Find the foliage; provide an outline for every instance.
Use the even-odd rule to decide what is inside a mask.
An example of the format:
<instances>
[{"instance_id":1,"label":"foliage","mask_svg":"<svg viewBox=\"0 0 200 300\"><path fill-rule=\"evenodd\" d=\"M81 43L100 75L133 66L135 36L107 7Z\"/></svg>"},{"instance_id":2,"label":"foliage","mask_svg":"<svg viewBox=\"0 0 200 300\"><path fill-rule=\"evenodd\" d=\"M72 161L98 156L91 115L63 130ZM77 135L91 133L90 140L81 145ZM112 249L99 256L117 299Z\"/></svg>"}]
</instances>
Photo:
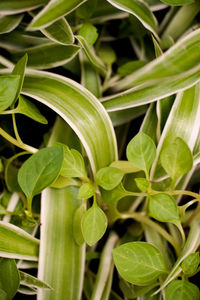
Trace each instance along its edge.
<instances>
[{"instance_id":1,"label":"foliage","mask_svg":"<svg viewBox=\"0 0 200 300\"><path fill-rule=\"evenodd\" d=\"M5 300L17 299L20 293L42 300L60 300L165 299L200 300L200 291L196 284L196 275L200 270L199 248L200 244L200 196L198 192L200 152L200 0L36 0L0 0L0 173L1 177L0 214L0 299Z\"/></svg>"}]
</instances>

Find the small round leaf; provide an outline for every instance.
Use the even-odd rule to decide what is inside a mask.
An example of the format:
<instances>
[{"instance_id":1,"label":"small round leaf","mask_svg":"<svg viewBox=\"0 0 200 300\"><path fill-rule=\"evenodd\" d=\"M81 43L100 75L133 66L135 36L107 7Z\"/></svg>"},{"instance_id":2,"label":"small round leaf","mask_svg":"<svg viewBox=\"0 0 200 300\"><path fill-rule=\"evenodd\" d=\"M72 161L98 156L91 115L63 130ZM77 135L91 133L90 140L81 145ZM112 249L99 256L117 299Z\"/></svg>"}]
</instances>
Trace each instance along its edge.
<instances>
[{"instance_id":1,"label":"small round leaf","mask_svg":"<svg viewBox=\"0 0 200 300\"><path fill-rule=\"evenodd\" d=\"M104 188L106 190L111 190L117 186L121 181L124 175L124 172L123 172L119 169L112 167L106 167L99 170L96 175L96 183L100 186Z\"/></svg>"}]
</instances>

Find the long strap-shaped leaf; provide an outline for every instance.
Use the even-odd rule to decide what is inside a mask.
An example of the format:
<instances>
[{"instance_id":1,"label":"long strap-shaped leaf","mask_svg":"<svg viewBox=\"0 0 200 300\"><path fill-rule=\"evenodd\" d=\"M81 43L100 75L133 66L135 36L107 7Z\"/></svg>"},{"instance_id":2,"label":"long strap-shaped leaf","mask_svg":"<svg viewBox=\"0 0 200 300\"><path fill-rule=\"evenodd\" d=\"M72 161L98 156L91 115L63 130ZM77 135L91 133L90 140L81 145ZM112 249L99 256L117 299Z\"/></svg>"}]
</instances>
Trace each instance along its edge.
<instances>
[{"instance_id":1,"label":"long strap-shaped leaf","mask_svg":"<svg viewBox=\"0 0 200 300\"><path fill-rule=\"evenodd\" d=\"M131 75L128 76L117 83L113 88L115 91L130 88L124 92L103 98L105 108L110 111L120 110L145 104L164 98L177 92L188 88L196 83L200 80L200 30L196 30L178 43L164 54Z\"/></svg>"},{"instance_id":2,"label":"long strap-shaped leaf","mask_svg":"<svg viewBox=\"0 0 200 300\"><path fill-rule=\"evenodd\" d=\"M56 190L57 189L46 189L42 194L41 205L41 242L39 260L39 270L38 277L47 283L52 286L53 290L41 289L38 294L38 300L76 300L81 299L82 286L85 260L84 261L85 253L85 244L81 246L77 245L73 237L73 216L76 210L81 205L81 200L77 198L77 188L73 187L67 187L69 188Z\"/></svg>"},{"instance_id":3,"label":"long strap-shaped leaf","mask_svg":"<svg viewBox=\"0 0 200 300\"><path fill-rule=\"evenodd\" d=\"M90 92L77 83L71 80L61 76L51 74L51 73L29 70L26 75L22 92L27 95L43 103L52 109L57 113L69 124L79 137L86 151L90 161L93 172L117 159L117 152L116 139L110 118L101 104Z\"/></svg>"},{"instance_id":4,"label":"long strap-shaped leaf","mask_svg":"<svg viewBox=\"0 0 200 300\"><path fill-rule=\"evenodd\" d=\"M38 260L39 248L39 240L38 240L30 235L26 232L18 227L3 221L0 221L0 256L3 257L19 259L23 259L36 261Z\"/></svg>"},{"instance_id":5,"label":"long strap-shaped leaf","mask_svg":"<svg viewBox=\"0 0 200 300\"><path fill-rule=\"evenodd\" d=\"M156 34L157 28L157 22L155 18L147 4L147 3L144 2L140 0L106 0L114 6L118 8L123 11L127 12L133 15L140 20L144 27L151 31L155 36L157 36L157 32Z\"/></svg>"},{"instance_id":6,"label":"long strap-shaped leaf","mask_svg":"<svg viewBox=\"0 0 200 300\"><path fill-rule=\"evenodd\" d=\"M14 0L1 0L0 3L0 14L10 15L22 12L31 10L36 8L46 3L48 1L46 0L22 0L18 1Z\"/></svg>"}]
</instances>

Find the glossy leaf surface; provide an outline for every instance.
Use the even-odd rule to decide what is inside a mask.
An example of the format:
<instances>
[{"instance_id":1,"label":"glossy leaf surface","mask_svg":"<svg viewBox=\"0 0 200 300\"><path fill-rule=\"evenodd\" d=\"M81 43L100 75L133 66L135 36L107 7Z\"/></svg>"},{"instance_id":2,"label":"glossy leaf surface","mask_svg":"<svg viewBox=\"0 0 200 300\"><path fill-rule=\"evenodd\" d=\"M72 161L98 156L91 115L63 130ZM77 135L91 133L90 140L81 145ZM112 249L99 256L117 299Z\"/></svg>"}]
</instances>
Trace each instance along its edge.
<instances>
[{"instance_id":1,"label":"glossy leaf surface","mask_svg":"<svg viewBox=\"0 0 200 300\"><path fill-rule=\"evenodd\" d=\"M0 261L0 288L4 290L6 292L7 296L6 295L6 300L12 300L16 293L19 287L20 279L19 273L17 268L15 260L11 259L1 258Z\"/></svg>"},{"instance_id":2,"label":"glossy leaf surface","mask_svg":"<svg viewBox=\"0 0 200 300\"><path fill-rule=\"evenodd\" d=\"M173 281L167 286L166 291L166 300L198 300L200 295L198 287L192 283L187 281L188 280L181 279L183 280L175 280Z\"/></svg>"},{"instance_id":3,"label":"glossy leaf surface","mask_svg":"<svg viewBox=\"0 0 200 300\"><path fill-rule=\"evenodd\" d=\"M110 190L116 187L121 181L124 175L124 172L123 172L119 169L112 167L106 167L99 170L96 175L96 183L100 186L104 188L106 190Z\"/></svg>"}]
</instances>

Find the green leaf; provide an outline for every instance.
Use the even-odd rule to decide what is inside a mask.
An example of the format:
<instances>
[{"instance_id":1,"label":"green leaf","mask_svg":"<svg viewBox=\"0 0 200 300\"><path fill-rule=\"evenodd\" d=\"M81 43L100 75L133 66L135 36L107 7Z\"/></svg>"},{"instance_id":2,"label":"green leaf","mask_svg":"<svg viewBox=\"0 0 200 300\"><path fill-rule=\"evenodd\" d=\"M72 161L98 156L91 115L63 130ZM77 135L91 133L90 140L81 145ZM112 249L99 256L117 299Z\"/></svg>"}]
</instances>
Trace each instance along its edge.
<instances>
[{"instance_id":1,"label":"green leaf","mask_svg":"<svg viewBox=\"0 0 200 300\"><path fill-rule=\"evenodd\" d=\"M56 179L50 186L50 187L54 188L58 188L58 189L67 187L68 186L76 186L80 184L75 180L73 178L65 177L59 175Z\"/></svg>"},{"instance_id":2,"label":"green leaf","mask_svg":"<svg viewBox=\"0 0 200 300\"><path fill-rule=\"evenodd\" d=\"M12 300L16 293L19 287L20 279L19 273L17 268L15 260L11 259L1 258L0 261L0 288L4 290L5 291L7 295L6 300Z\"/></svg>"},{"instance_id":3,"label":"green leaf","mask_svg":"<svg viewBox=\"0 0 200 300\"><path fill-rule=\"evenodd\" d=\"M181 280L175 280L170 283L167 287L166 290L165 299L168 300L198 300L200 296L199 290L197 286L183 279Z\"/></svg>"},{"instance_id":4,"label":"green leaf","mask_svg":"<svg viewBox=\"0 0 200 300\"><path fill-rule=\"evenodd\" d=\"M51 287L49 285L35 277L27 273L20 271L19 270L20 280L20 284L22 284L22 285L34 288L42 288L51 289Z\"/></svg>"},{"instance_id":5,"label":"green leaf","mask_svg":"<svg viewBox=\"0 0 200 300\"><path fill-rule=\"evenodd\" d=\"M31 10L43 5L48 1L44 0L28 0L30 1L24 0L17 1L15 0L1 0L0 5L0 14L10 15L15 14L22 12Z\"/></svg>"},{"instance_id":6,"label":"green leaf","mask_svg":"<svg viewBox=\"0 0 200 300\"><path fill-rule=\"evenodd\" d=\"M125 90L127 91L106 97L102 99L105 108L109 111L114 111L146 104L164 98L177 92L188 88L197 83L200 79L200 55L199 50L200 38L199 40L200 30L196 30L189 34L178 42L161 56L149 63L132 74L115 83L112 87L112 90L116 92L121 90Z\"/></svg>"},{"instance_id":7,"label":"green leaf","mask_svg":"<svg viewBox=\"0 0 200 300\"><path fill-rule=\"evenodd\" d=\"M8 223L1 221L0 222L0 257L4 257L29 260L37 261L38 259L39 247L39 240L38 240L34 238L26 232L18 227Z\"/></svg>"},{"instance_id":8,"label":"green leaf","mask_svg":"<svg viewBox=\"0 0 200 300\"><path fill-rule=\"evenodd\" d=\"M101 44L100 48L98 50L98 54L100 58L104 63L108 65L112 65L117 59L116 55L112 47L106 44Z\"/></svg>"},{"instance_id":9,"label":"green leaf","mask_svg":"<svg viewBox=\"0 0 200 300\"><path fill-rule=\"evenodd\" d=\"M56 143L56 145L59 145L63 147L64 151L64 158L62 166L60 173L63 177L75 177L86 178L87 180L87 175L85 167L84 160L80 152L74 149L72 149L70 150L68 146L65 145L60 143Z\"/></svg>"},{"instance_id":10,"label":"green leaf","mask_svg":"<svg viewBox=\"0 0 200 300\"><path fill-rule=\"evenodd\" d=\"M79 42L81 46L84 50L88 58L91 63L99 73L100 74L104 77L106 76L106 68L104 64L96 54L93 48L89 46L87 42L82 36L78 35L77 34L76 38Z\"/></svg>"},{"instance_id":11,"label":"green leaf","mask_svg":"<svg viewBox=\"0 0 200 300\"><path fill-rule=\"evenodd\" d=\"M99 170L96 175L96 184L102 187L106 190L111 190L117 186L121 181L124 175L124 172L123 172L119 169L112 167L106 167Z\"/></svg>"},{"instance_id":12,"label":"green leaf","mask_svg":"<svg viewBox=\"0 0 200 300\"><path fill-rule=\"evenodd\" d=\"M157 248L150 244L145 242L132 242L121 245L113 250L113 254L114 262L120 275L126 280L131 283L136 285L143 286L148 285L154 282L161 275L166 272L166 269L163 258L160 252Z\"/></svg>"},{"instance_id":13,"label":"green leaf","mask_svg":"<svg viewBox=\"0 0 200 300\"><path fill-rule=\"evenodd\" d=\"M28 96L34 98L49 107L62 117L73 129L81 141L84 146L90 162L92 170L95 174L97 169L107 166L113 161L117 159L117 150L115 133L108 115L99 101L81 85L65 77L54 75L51 73L28 70L23 87L23 93ZM96 127L100 128L97 133Z\"/></svg>"},{"instance_id":14,"label":"green leaf","mask_svg":"<svg viewBox=\"0 0 200 300\"><path fill-rule=\"evenodd\" d=\"M181 176L189 172L193 165L193 157L191 152L189 148L185 142L180 138L176 138L174 141L164 147L160 155L161 164L169 176L172 178L173 182L174 182Z\"/></svg>"},{"instance_id":15,"label":"green leaf","mask_svg":"<svg viewBox=\"0 0 200 300\"><path fill-rule=\"evenodd\" d=\"M46 118L42 115L38 109L32 102L28 100L24 97L23 96L19 96L19 101L17 106L15 110L14 111L15 113L19 113L24 115L36 121L37 122L44 124L47 124L48 122Z\"/></svg>"},{"instance_id":16,"label":"green leaf","mask_svg":"<svg viewBox=\"0 0 200 300\"><path fill-rule=\"evenodd\" d=\"M119 9L129 13L133 15L140 20L144 27L151 31L156 37L157 35L157 22L155 18L147 4L142 2L143 1L135 0L134 1L128 0L106 0L111 4Z\"/></svg>"},{"instance_id":17,"label":"green leaf","mask_svg":"<svg viewBox=\"0 0 200 300\"><path fill-rule=\"evenodd\" d=\"M180 6L193 3L194 2L196 1L194 0L160 0L164 3L172 6Z\"/></svg>"},{"instance_id":18,"label":"green leaf","mask_svg":"<svg viewBox=\"0 0 200 300\"><path fill-rule=\"evenodd\" d=\"M23 84L24 81L25 71L26 68L28 57L26 53L17 63L14 68L12 72L13 75L19 75L20 77L19 85L18 86L18 90L16 95L15 100L17 100L20 94Z\"/></svg>"},{"instance_id":19,"label":"green leaf","mask_svg":"<svg viewBox=\"0 0 200 300\"><path fill-rule=\"evenodd\" d=\"M197 253L192 253L187 256L183 261L181 265L181 267L183 271L186 275L187 276L193 275L196 271L200 263L200 259L199 252L195 252Z\"/></svg>"},{"instance_id":20,"label":"green leaf","mask_svg":"<svg viewBox=\"0 0 200 300\"><path fill-rule=\"evenodd\" d=\"M119 169L126 174L131 173L135 173L140 171L141 169L136 168L131 162L127 161L117 160L119 161L115 161L110 164L110 167L113 167Z\"/></svg>"},{"instance_id":21,"label":"green leaf","mask_svg":"<svg viewBox=\"0 0 200 300\"><path fill-rule=\"evenodd\" d=\"M107 226L107 218L103 211L96 205L93 205L92 207L87 210L83 217L81 221L81 226L84 239L87 243L87 244L91 246L98 242L104 234L106 230Z\"/></svg>"},{"instance_id":22,"label":"green leaf","mask_svg":"<svg viewBox=\"0 0 200 300\"><path fill-rule=\"evenodd\" d=\"M161 193L154 195L150 196L149 205L149 212L152 217L161 222L172 222L176 220L179 220L179 213L177 205L174 199L174 198L167 194L163 193Z\"/></svg>"},{"instance_id":23,"label":"green leaf","mask_svg":"<svg viewBox=\"0 0 200 300\"><path fill-rule=\"evenodd\" d=\"M0 299L3 300L7 300L7 294L4 290L0 289Z\"/></svg>"},{"instance_id":24,"label":"green leaf","mask_svg":"<svg viewBox=\"0 0 200 300\"><path fill-rule=\"evenodd\" d=\"M16 28L20 23L23 17L23 15L17 15L11 16L7 15L9 16L0 16L0 34L2 34L10 32Z\"/></svg>"},{"instance_id":25,"label":"green leaf","mask_svg":"<svg viewBox=\"0 0 200 300\"><path fill-rule=\"evenodd\" d=\"M13 54L13 58L15 61L20 57L26 52L28 55L28 66L33 68L42 69L46 69L56 67L64 64L71 60L78 52L80 48L76 45L62 45L51 42L49 42L49 43L28 48L22 51L19 51Z\"/></svg>"},{"instance_id":26,"label":"green leaf","mask_svg":"<svg viewBox=\"0 0 200 300\"><path fill-rule=\"evenodd\" d=\"M148 173L155 159L156 155L156 147L152 139L147 135L141 131L130 141L127 147L126 151L128 160L134 164L134 166L140 169L145 171L145 173Z\"/></svg>"},{"instance_id":27,"label":"green leaf","mask_svg":"<svg viewBox=\"0 0 200 300\"><path fill-rule=\"evenodd\" d=\"M137 61L130 61L124 64L118 68L118 72L120 75L120 76L124 77L128 75L129 75L142 67L148 63L145 61L139 60L135 60Z\"/></svg>"},{"instance_id":28,"label":"green leaf","mask_svg":"<svg viewBox=\"0 0 200 300\"><path fill-rule=\"evenodd\" d=\"M79 190L78 197L81 199L88 199L93 196L94 196L95 192L94 187L91 183L86 183L82 185Z\"/></svg>"},{"instance_id":29,"label":"green leaf","mask_svg":"<svg viewBox=\"0 0 200 300\"><path fill-rule=\"evenodd\" d=\"M41 29L41 32L47 37L54 42L65 45L71 44L74 42L74 38L73 33L70 26L65 18L61 18L44 29Z\"/></svg>"},{"instance_id":30,"label":"green leaf","mask_svg":"<svg viewBox=\"0 0 200 300\"><path fill-rule=\"evenodd\" d=\"M79 34L81 36L85 39L89 46L92 46L96 41L98 37L98 35L97 28L93 25L89 23L86 23L82 25L80 29Z\"/></svg>"},{"instance_id":31,"label":"green leaf","mask_svg":"<svg viewBox=\"0 0 200 300\"><path fill-rule=\"evenodd\" d=\"M77 208L74 214L73 221L73 236L78 246L79 244L79 246L83 245L84 241L84 238L82 233L81 224L82 217L83 217L86 211L86 205L83 203Z\"/></svg>"},{"instance_id":32,"label":"green leaf","mask_svg":"<svg viewBox=\"0 0 200 300\"><path fill-rule=\"evenodd\" d=\"M20 80L20 76L16 75L2 75L4 76L0 76L0 111L3 111L9 107L14 101L16 97Z\"/></svg>"},{"instance_id":33,"label":"green leaf","mask_svg":"<svg viewBox=\"0 0 200 300\"><path fill-rule=\"evenodd\" d=\"M50 2L40 11L38 15L36 15L29 26L28 30L35 30L43 28L51 24L56 21L61 17L66 15L70 13L80 5L86 1L87 0L70 0L66 1L60 0L50 0Z\"/></svg>"},{"instance_id":34,"label":"green leaf","mask_svg":"<svg viewBox=\"0 0 200 300\"><path fill-rule=\"evenodd\" d=\"M84 19L89 19L92 15L94 12L97 5L98 0L87 0L85 3L76 9L76 15L81 18Z\"/></svg>"},{"instance_id":35,"label":"green leaf","mask_svg":"<svg viewBox=\"0 0 200 300\"><path fill-rule=\"evenodd\" d=\"M143 178L135 178L135 181L137 186L139 190L143 191L147 191L147 190L149 186L149 181L147 179Z\"/></svg>"},{"instance_id":36,"label":"green leaf","mask_svg":"<svg viewBox=\"0 0 200 300\"><path fill-rule=\"evenodd\" d=\"M20 186L27 197L27 198L31 198L35 195L39 194L42 190L48 186L55 180L59 173L63 162L64 154L63 148L59 146L53 146L55 147L50 147L40 150L34 154L27 160L25 162L20 169L18 175L18 181Z\"/></svg>"},{"instance_id":37,"label":"green leaf","mask_svg":"<svg viewBox=\"0 0 200 300\"><path fill-rule=\"evenodd\" d=\"M101 192L103 199L108 205L112 205L117 204L118 201L123 198L130 195L130 193L125 190L121 182L118 186L111 190L107 191L102 189Z\"/></svg>"}]
</instances>

